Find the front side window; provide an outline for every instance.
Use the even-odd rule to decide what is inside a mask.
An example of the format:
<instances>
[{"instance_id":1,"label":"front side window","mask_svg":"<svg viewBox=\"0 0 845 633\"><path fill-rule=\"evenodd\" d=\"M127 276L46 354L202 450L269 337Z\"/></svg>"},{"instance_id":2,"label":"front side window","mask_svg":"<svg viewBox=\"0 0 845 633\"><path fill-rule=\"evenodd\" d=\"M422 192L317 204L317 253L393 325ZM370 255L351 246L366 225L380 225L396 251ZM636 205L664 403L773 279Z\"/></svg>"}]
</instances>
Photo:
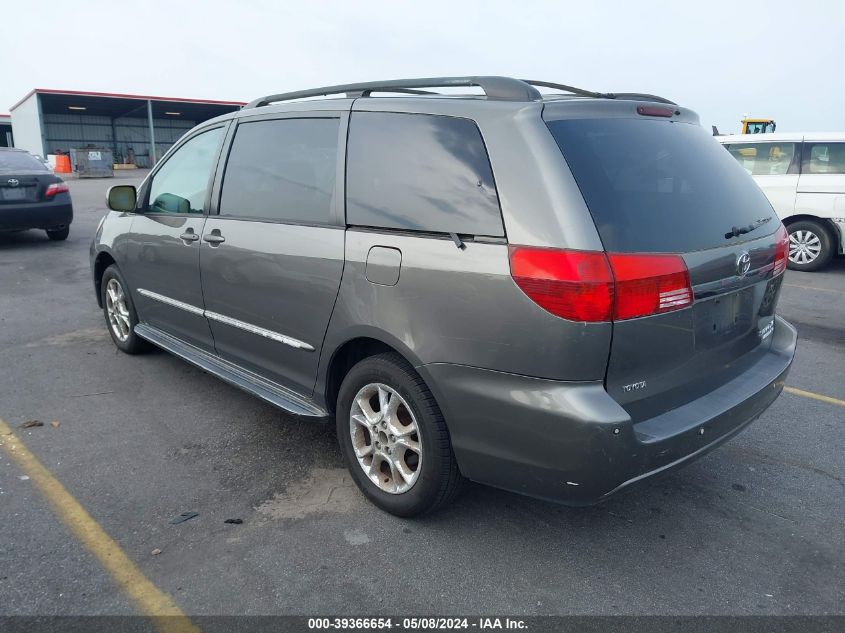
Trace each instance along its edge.
<instances>
[{"instance_id":1,"label":"front side window","mask_svg":"<svg viewBox=\"0 0 845 633\"><path fill-rule=\"evenodd\" d=\"M193 137L177 149L154 175L150 187L149 206L147 211L162 213L202 213L210 180L224 132L223 127L210 130Z\"/></svg>"},{"instance_id":2,"label":"front side window","mask_svg":"<svg viewBox=\"0 0 845 633\"><path fill-rule=\"evenodd\" d=\"M805 143L805 162L803 168L803 173L820 174L845 174L845 143Z\"/></svg>"},{"instance_id":3,"label":"front side window","mask_svg":"<svg viewBox=\"0 0 845 633\"><path fill-rule=\"evenodd\" d=\"M782 175L787 174L796 150L796 143L766 143L755 143L731 144L728 150L750 175L756 176L765 175Z\"/></svg>"},{"instance_id":4,"label":"front side window","mask_svg":"<svg viewBox=\"0 0 845 633\"><path fill-rule=\"evenodd\" d=\"M351 118L348 146L347 175L347 222L353 225L444 233L492 236L504 236L501 214L489 159L480 133L474 122L466 119L435 115L369 112L355 112Z\"/></svg>"},{"instance_id":5,"label":"front side window","mask_svg":"<svg viewBox=\"0 0 845 633\"><path fill-rule=\"evenodd\" d=\"M241 123L238 127L227 162L223 182L220 206L220 215L266 220L314 224L325 224L331 221L336 178L339 124L338 118L290 118Z\"/></svg>"}]
</instances>

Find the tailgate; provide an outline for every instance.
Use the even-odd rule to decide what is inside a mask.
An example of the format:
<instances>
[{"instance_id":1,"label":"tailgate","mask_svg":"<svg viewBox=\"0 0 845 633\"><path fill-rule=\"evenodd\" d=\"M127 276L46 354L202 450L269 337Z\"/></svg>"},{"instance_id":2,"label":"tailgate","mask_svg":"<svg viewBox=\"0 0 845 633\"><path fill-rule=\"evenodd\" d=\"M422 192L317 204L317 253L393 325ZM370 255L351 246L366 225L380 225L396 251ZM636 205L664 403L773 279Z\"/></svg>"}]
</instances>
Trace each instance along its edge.
<instances>
[{"instance_id":1,"label":"tailgate","mask_svg":"<svg viewBox=\"0 0 845 633\"><path fill-rule=\"evenodd\" d=\"M606 389L637 422L679 407L732 380L762 356L771 344L775 309L786 260L786 235L770 204L746 171L684 111L658 104L645 108L632 101L626 116L620 116L620 106L616 106L612 116L567 116L563 107L547 123L581 191L613 269L615 287L612 340L606 377ZM778 271L773 270L777 251Z\"/></svg>"},{"instance_id":2,"label":"tailgate","mask_svg":"<svg viewBox=\"0 0 845 633\"><path fill-rule=\"evenodd\" d=\"M648 419L696 399L738 376L762 357L769 348L773 333L775 308L784 275L772 276L775 252L775 234L767 237L733 247L693 253L684 255L693 289L694 304L684 309L641 318L615 322L606 383L607 390L628 412L636 422ZM748 272L741 276L738 270L747 255L751 262Z\"/></svg>"}]
</instances>

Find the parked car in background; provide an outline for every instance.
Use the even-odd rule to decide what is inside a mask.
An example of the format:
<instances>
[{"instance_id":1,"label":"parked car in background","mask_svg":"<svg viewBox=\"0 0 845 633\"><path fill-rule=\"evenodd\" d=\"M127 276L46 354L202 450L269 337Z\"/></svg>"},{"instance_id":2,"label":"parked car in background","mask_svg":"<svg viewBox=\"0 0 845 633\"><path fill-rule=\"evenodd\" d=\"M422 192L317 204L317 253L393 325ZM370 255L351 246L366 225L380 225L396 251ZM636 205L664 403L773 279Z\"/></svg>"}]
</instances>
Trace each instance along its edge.
<instances>
[{"instance_id":1,"label":"parked car in background","mask_svg":"<svg viewBox=\"0 0 845 633\"><path fill-rule=\"evenodd\" d=\"M0 231L18 231L30 229L44 229L51 240L65 240L69 234L69 228L73 218L73 211L71 197L66 183L52 172L47 165L33 155L25 151L11 148L0 148Z\"/></svg>"},{"instance_id":2,"label":"parked car in background","mask_svg":"<svg viewBox=\"0 0 845 633\"><path fill-rule=\"evenodd\" d=\"M836 254L845 254L845 134L804 134L774 133L757 136L750 140L748 135L721 136L717 138L754 179L766 195L788 230L790 239L789 268L804 271L816 271L827 265Z\"/></svg>"},{"instance_id":3,"label":"parked car in background","mask_svg":"<svg viewBox=\"0 0 845 633\"><path fill-rule=\"evenodd\" d=\"M574 504L591 503L642 479L702 455L755 420L779 395L794 355L797 332L775 313L787 259L787 233L755 183L700 126L696 113L657 96L607 94L501 77L464 77L383 82L330 87L267 97L194 128L169 151L139 188L111 187L108 212L96 232L91 249L93 287L116 347L135 354L151 342L298 417L334 421L343 456L357 485L372 502L395 515L410 516L435 509L453 498L464 478L527 494ZM479 86L484 95L428 94L440 86ZM534 85L569 92L544 98ZM300 100L345 92L347 98Z\"/></svg>"}]
</instances>

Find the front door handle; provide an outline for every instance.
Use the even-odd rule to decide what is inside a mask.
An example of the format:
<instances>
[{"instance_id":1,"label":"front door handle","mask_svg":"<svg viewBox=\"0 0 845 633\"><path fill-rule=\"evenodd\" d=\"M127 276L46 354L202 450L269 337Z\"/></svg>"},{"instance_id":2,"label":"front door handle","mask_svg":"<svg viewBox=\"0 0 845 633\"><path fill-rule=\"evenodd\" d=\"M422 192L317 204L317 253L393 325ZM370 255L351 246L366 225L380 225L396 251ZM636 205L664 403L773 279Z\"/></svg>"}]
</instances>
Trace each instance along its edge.
<instances>
[{"instance_id":1,"label":"front door handle","mask_svg":"<svg viewBox=\"0 0 845 633\"><path fill-rule=\"evenodd\" d=\"M183 233L179 236L181 240L187 244L197 241L199 239L199 235L194 232L193 229L189 229Z\"/></svg>"},{"instance_id":2,"label":"front door handle","mask_svg":"<svg viewBox=\"0 0 845 633\"><path fill-rule=\"evenodd\" d=\"M203 240L209 243L213 247L217 247L220 243L225 242L225 238L220 234L219 229L213 229L211 233L203 236Z\"/></svg>"}]
</instances>

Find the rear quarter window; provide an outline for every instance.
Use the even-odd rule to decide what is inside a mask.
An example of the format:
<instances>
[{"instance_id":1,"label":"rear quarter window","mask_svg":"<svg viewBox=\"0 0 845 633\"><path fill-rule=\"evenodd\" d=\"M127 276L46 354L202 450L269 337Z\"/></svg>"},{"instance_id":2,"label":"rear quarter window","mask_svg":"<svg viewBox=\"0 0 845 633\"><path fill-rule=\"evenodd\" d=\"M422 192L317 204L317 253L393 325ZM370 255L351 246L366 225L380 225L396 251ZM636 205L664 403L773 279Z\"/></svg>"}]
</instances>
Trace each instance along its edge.
<instances>
[{"instance_id":1,"label":"rear quarter window","mask_svg":"<svg viewBox=\"0 0 845 633\"><path fill-rule=\"evenodd\" d=\"M435 115L395 113L354 112L350 122L347 161L347 224L354 225L420 231L492 236L504 236L501 214L489 159L480 133L474 122L466 119Z\"/></svg>"},{"instance_id":2,"label":"rear quarter window","mask_svg":"<svg viewBox=\"0 0 845 633\"><path fill-rule=\"evenodd\" d=\"M583 195L606 250L617 252L686 252L725 246L773 233L779 224L768 200L748 174L724 148L699 126L687 123L624 118L620 119L572 119L548 121L548 125ZM733 228L757 227L744 234L735 236Z\"/></svg>"},{"instance_id":3,"label":"rear quarter window","mask_svg":"<svg viewBox=\"0 0 845 633\"><path fill-rule=\"evenodd\" d=\"M804 158L803 172L811 174L845 174L845 143L829 143L807 142L804 149Z\"/></svg>"}]
</instances>

